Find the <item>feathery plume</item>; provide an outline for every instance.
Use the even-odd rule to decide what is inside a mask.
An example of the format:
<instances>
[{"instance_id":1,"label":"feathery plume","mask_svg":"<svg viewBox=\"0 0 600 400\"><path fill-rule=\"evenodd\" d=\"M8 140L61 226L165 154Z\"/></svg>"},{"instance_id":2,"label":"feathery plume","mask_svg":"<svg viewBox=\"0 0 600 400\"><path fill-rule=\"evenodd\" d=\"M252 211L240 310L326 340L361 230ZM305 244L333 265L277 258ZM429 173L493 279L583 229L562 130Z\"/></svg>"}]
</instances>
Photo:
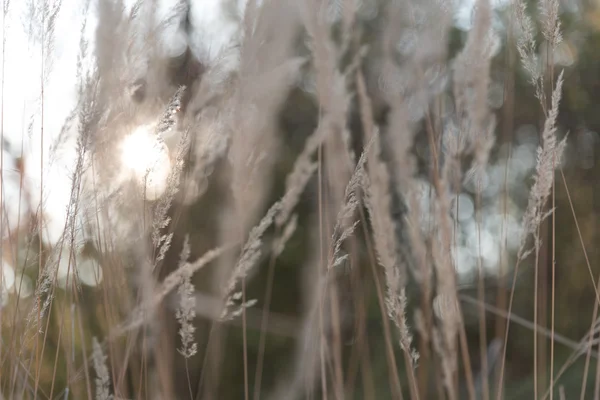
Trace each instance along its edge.
<instances>
[{"instance_id":1,"label":"feathery plume","mask_svg":"<svg viewBox=\"0 0 600 400\"><path fill-rule=\"evenodd\" d=\"M163 139L163 135L167 132L171 131L176 124L175 116L181 109L181 103L186 87L184 86L180 86L170 100L157 126L156 133L159 139Z\"/></svg>"},{"instance_id":2,"label":"feathery plume","mask_svg":"<svg viewBox=\"0 0 600 400\"><path fill-rule=\"evenodd\" d=\"M194 286L191 281L192 274L191 269L183 268L188 261L190 253L189 236L186 235L180 257L179 265L179 269L183 269L182 277L182 281L178 289L178 294L180 297L180 302L179 307L176 312L176 318L181 326L179 333L182 343L182 347L178 351L186 358L191 358L197 351L197 345L194 340L194 336L195 328L192 322L196 315L195 308Z\"/></svg>"},{"instance_id":3,"label":"feathery plume","mask_svg":"<svg viewBox=\"0 0 600 400\"><path fill-rule=\"evenodd\" d=\"M542 105L544 112L546 112L545 106L546 100L544 90L542 74L539 64L536 48L535 35L532 20L527 14L526 5L523 0L516 0L513 8L515 19L517 23L516 25L520 31L517 40L517 49L523 65L530 77L530 82L534 87L536 96Z\"/></svg>"},{"instance_id":4,"label":"feathery plume","mask_svg":"<svg viewBox=\"0 0 600 400\"><path fill-rule=\"evenodd\" d=\"M319 146L323 141L325 136L325 131L318 127L306 140L304 148L302 152L296 160L293 168L286 178L286 192L281 201L281 207L280 211L275 218L275 225L281 228L289 218L308 182L317 169L317 163L312 160L313 155L317 150Z\"/></svg>"},{"instance_id":5,"label":"feathery plume","mask_svg":"<svg viewBox=\"0 0 600 400\"><path fill-rule=\"evenodd\" d=\"M232 307L236 306L236 302L241 299L241 292L235 291L238 282L248 275L248 272L253 268L260 258L261 254L262 238L267 229L272 225L275 217L281 208L281 202L275 202L269 209L265 215L261 220L250 232L239 259L235 266L231 276L228 281L224 291L225 295L225 306L221 315L222 320L231 319L238 315L241 309L252 306L256 302L252 300L240 305L236 311L231 311Z\"/></svg>"},{"instance_id":6,"label":"feathery plume","mask_svg":"<svg viewBox=\"0 0 600 400\"><path fill-rule=\"evenodd\" d=\"M368 153L376 138L374 134L365 147L358 161L354 171L346 187L344 196L345 198L344 203L338 213L332 235L333 249L332 256L329 262L328 269L334 267L341 265L347 257L347 255L341 255L341 247L344 241L352 235L359 221L353 221L354 213L360 203L358 193L365 178L365 166L367 159Z\"/></svg>"},{"instance_id":7,"label":"feathery plume","mask_svg":"<svg viewBox=\"0 0 600 400\"><path fill-rule=\"evenodd\" d=\"M112 400L113 396L110 392L110 378L109 371L106 365L106 358L101 346L95 337L92 337L92 344L93 350L92 357L93 363L96 374L96 400Z\"/></svg>"},{"instance_id":8,"label":"feathery plume","mask_svg":"<svg viewBox=\"0 0 600 400\"><path fill-rule=\"evenodd\" d=\"M540 0L539 7L542 21L542 34L550 46L550 50L554 50L558 44L562 41L562 36L560 26L561 26L559 18L559 4L558 0Z\"/></svg>"},{"instance_id":9,"label":"feathery plume","mask_svg":"<svg viewBox=\"0 0 600 400\"><path fill-rule=\"evenodd\" d=\"M386 297L386 305L389 317L396 326L400 334L400 344L402 349L413 357L413 362L417 361L418 356L416 352L411 350L412 338L406 319L406 296L405 292L406 278L406 265L399 260L396 245L395 225L390 214L391 198L389 188L390 180L386 165L379 158L380 147L378 132L373 133L374 141L373 147L368 156L368 175L363 176L363 185L365 193L366 204L373 230L374 243L379 262L382 266L385 274L387 290Z\"/></svg>"},{"instance_id":10,"label":"feathery plume","mask_svg":"<svg viewBox=\"0 0 600 400\"><path fill-rule=\"evenodd\" d=\"M175 196L178 191L180 181L180 177L184 167L185 161L185 157L188 151L190 143L189 129L183 132L177 147L176 158L174 164L167 180L167 187L164 194L160 199L154 211L152 238L154 248L159 251L158 256L154 264L154 267L163 260L167 250L170 246L173 234L161 235L161 231L169 225L170 219L167 215Z\"/></svg>"},{"instance_id":11,"label":"feathery plume","mask_svg":"<svg viewBox=\"0 0 600 400\"><path fill-rule=\"evenodd\" d=\"M518 256L523 259L528 253L525 249L526 241L530 234L534 237L536 250L541 246L540 240L537 234L537 229L543 221L549 214L543 213L543 209L552 188L554 175L554 170L561 160L566 144L566 138L560 141L557 140L556 133L556 121L558 114L558 109L560 101L563 82L563 72L561 72L556 83L556 86L552 94L552 106L545 121L542 137L543 143L538 149L536 171L534 177L534 183L531 190L527 208L524 214L523 219L524 230L522 235L520 248Z\"/></svg>"}]
</instances>

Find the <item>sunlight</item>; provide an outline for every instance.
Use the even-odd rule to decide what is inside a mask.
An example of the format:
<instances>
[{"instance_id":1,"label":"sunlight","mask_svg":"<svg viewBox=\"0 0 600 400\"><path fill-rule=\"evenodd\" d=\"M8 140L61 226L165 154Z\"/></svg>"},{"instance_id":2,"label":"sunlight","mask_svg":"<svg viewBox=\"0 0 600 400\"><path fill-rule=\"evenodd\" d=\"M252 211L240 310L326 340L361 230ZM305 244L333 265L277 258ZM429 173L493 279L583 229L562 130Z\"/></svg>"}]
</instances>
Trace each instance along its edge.
<instances>
[{"instance_id":1,"label":"sunlight","mask_svg":"<svg viewBox=\"0 0 600 400\"><path fill-rule=\"evenodd\" d=\"M171 165L168 150L165 144L159 141L155 135L153 124L139 126L132 133L125 137L121 145L121 160L122 164L125 168L140 185L145 188L145 196L147 200L155 200L163 194L166 188Z\"/></svg>"}]
</instances>

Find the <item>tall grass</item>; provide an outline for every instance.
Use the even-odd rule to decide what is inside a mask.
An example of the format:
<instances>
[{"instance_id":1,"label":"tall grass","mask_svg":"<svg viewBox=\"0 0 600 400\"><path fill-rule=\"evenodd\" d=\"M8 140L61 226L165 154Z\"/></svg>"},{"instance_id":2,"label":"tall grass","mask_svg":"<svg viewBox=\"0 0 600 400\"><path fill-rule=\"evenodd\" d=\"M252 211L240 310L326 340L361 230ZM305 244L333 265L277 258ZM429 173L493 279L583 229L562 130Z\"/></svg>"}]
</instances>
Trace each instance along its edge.
<instances>
[{"instance_id":1,"label":"tall grass","mask_svg":"<svg viewBox=\"0 0 600 400\"><path fill-rule=\"evenodd\" d=\"M594 275L562 167L569 137L560 130L559 117L567 75L553 62L562 40L559 2L543 0L536 9L519 0L498 6L489 0L476 0L466 32L456 30L454 15L461 5L441 1L251 0L105 1L79 0L3 0L1 89L2 251L0 327L0 398L191 399L259 398L470 399L511 398L519 370L532 378L533 398L572 397L560 377L585 354L580 397L585 398L595 340L598 297ZM557 189L568 195L570 207L559 211L575 218L596 300L590 332L577 342L556 332ZM511 126L516 85L506 78L500 110L493 102L497 70L524 78L542 119L534 167L527 171L526 194L513 192L507 183L513 144L499 148L498 132ZM532 322L515 314L515 297L531 262L535 273ZM540 267L551 270L550 330L539 324L539 311L548 308L537 289ZM513 325L529 327L534 357L520 368L516 351L523 342ZM502 197L501 228L492 239L485 227L495 196ZM489 195L489 185L502 167L505 190ZM519 55L519 65L504 62L499 47ZM558 369L557 346L573 352ZM543 364L546 345L550 351L548 379ZM465 219L474 240L465 239ZM502 31L495 21L511 22ZM492 290L499 302L488 304Z\"/></svg>"}]
</instances>

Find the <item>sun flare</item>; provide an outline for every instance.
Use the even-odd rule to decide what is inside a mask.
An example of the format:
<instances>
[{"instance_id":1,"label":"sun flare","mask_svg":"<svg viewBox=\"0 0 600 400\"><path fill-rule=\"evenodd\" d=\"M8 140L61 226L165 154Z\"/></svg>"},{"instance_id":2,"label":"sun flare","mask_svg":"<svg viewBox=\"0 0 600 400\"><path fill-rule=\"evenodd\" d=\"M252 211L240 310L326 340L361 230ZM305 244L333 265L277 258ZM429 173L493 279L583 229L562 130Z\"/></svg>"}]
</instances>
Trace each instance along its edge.
<instances>
[{"instance_id":1,"label":"sun flare","mask_svg":"<svg viewBox=\"0 0 600 400\"><path fill-rule=\"evenodd\" d=\"M168 149L166 145L158 140L154 133L154 127L151 125L142 125L133 130L130 134L126 136L121 144L121 161L123 166L127 173L145 188L145 196L147 200L155 200L163 194L166 188L171 166Z\"/></svg>"}]
</instances>

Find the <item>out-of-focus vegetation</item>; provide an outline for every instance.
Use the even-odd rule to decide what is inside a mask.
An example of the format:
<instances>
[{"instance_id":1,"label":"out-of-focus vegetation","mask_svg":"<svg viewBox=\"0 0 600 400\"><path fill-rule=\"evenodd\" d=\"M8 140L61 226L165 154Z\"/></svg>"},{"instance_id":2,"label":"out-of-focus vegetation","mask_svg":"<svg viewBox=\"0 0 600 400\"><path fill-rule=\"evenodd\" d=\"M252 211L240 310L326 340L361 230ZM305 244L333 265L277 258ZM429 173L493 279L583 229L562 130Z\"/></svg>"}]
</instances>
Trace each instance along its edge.
<instances>
[{"instance_id":1,"label":"out-of-focus vegetation","mask_svg":"<svg viewBox=\"0 0 600 400\"><path fill-rule=\"evenodd\" d=\"M192 177L201 161L195 156L194 123L190 128L192 149L185 153L181 188L168 208L170 223L162 227L161 234L173 234L169 250L158 267L150 268L158 256L147 225L141 239L121 241L121 234L90 235L75 264L68 263L73 254L65 250L56 273L51 312L27 330L25 319L36 298L42 267L56 254L40 239L34 223L3 243L3 258L15 268L3 273L5 286L12 282L3 302L0 390L5 398L94 398L96 391L92 354L92 336L101 341L110 375L110 390L128 398L165 398L240 399L245 397L277 398L293 380L306 349L303 321L319 289L310 268L330 256L328 246L340 202L338 187L348 184L331 178L325 171L349 160L318 150L319 171L311 177L297 207L297 227L279 256L267 249L243 281L243 297L257 302L230 320L218 321L222 289L252 226L286 191L286 179L310 135L323 123L323 112L335 112L337 104L324 104L314 42L304 23L293 33L295 46L289 53L302 58L299 72L281 104L273 102L274 125L264 124L279 140L276 151L257 155L269 159L270 171L261 182L248 179L244 194L254 201L236 217L231 182L236 176L235 154L215 161L199 182ZM600 90L600 5L594 3L560 2L563 42L549 56L540 32L538 54L554 71L545 78L549 97L559 71L565 70L557 137L568 136L565 156L556 171L554 214L540 226L542 243L536 279L534 255L521 263L516 282L507 347L503 389L505 399L534 399L534 384L541 399L550 384L550 359L554 359L555 397L563 390L567 398L597 393L599 346L587 353L585 335L598 333L593 320L600 274L600 120L597 101ZM496 142L487 165L480 199L474 185L462 187L452 203L453 243L452 256L457 273L457 289L464 322L464 341L459 343L459 366L454 377L459 398L470 398L464 359L468 359L478 400L490 398L482 394L483 381L488 381L494 396L501 363L507 310L521 232L521 219L528 202L545 116L516 51L511 2L493 8L492 25L497 34L490 69L488 104L496 119ZM343 243L349 256L328 273L338 306L325 302L338 322L327 339L335 344L322 363L307 364L318 373L304 375L297 398L326 398L319 379L325 375L327 398L339 398L338 383L345 399L397 399L392 376L398 376L405 398L414 397L398 335L381 304L385 278L369 244L371 232L368 214L361 199L355 232ZM336 46L345 50L334 63L344 76L350 100L346 120L357 160L368 140L360 110L359 75L364 78L376 125L387 128L393 117L391 99L410 86L410 77L382 73L389 48L384 30L394 21L387 1L364 2L350 22L345 21L343 1L333 2L328 12L338 20L327 27ZM414 145L421 210L432 210L435 188L431 181L433 153L427 129L442 133L456 106L452 91L453 60L466 43L471 11L459 11L447 38L447 60L423 70L431 101L407 103L416 134ZM164 299L147 324L112 338L115 327L128 320L135 306L154 294L143 289L149 278L157 287L178 265L185 237L191 245L190 263L223 242L223 237L243 238L217 261L193 274L196 315L193 321L198 352L187 360L175 350L181 347L176 290ZM414 373L419 398L441 399L448 396L441 380L439 356L423 336L423 305L431 303L433 316L444 308L432 298L423 299L423 289L410 274L407 283L407 321L414 335L413 346L421 354ZM184 97L180 126L193 119L194 105L210 108L216 102L214 114L245 111L245 107L225 100L236 85L203 103L198 91L208 70L187 51L145 79L154 91L152 79L165 79L164 87L185 84L193 99ZM399 253L412 251L408 237L406 200L393 193L390 208L396 221ZM392 59L402 66L423 43L412 37L409 28L403 30ZM137 201L117 219L140 213L150 226L157 201ZM482 379L480 331L485 326L489 378ZM263 246L269 248L285 227L280 225L265 232ZM477 290L478 253L485 273L483 298ZM170 95L149 93L162 101L147 114L161 114ZM383 131L382 159L392 163L391 145ZM276 16L258 22L270 27L268 40L279 31ZM480 324L478 301L487 303L484 324ZM66 272L76 265L79 272L76 285ZM149 263L146 277L135 266L142 261ZM534 345L533 321L538 321L537 350ZM241 72L255 78L256 64ZM392 343L396 372L390 360L388 341ZM431 216L424 211L421 222L426 227ZM270 75L257 83L269 88ZM206 191L193 197L195 184ZM101 142L111 134L101 133L94 140ZM414 2L415 8L428 6L430 2ZM456 10L471 9L457 3ZM530 3L532 14L538 5Z\"/></svg>"}]
</instances>

